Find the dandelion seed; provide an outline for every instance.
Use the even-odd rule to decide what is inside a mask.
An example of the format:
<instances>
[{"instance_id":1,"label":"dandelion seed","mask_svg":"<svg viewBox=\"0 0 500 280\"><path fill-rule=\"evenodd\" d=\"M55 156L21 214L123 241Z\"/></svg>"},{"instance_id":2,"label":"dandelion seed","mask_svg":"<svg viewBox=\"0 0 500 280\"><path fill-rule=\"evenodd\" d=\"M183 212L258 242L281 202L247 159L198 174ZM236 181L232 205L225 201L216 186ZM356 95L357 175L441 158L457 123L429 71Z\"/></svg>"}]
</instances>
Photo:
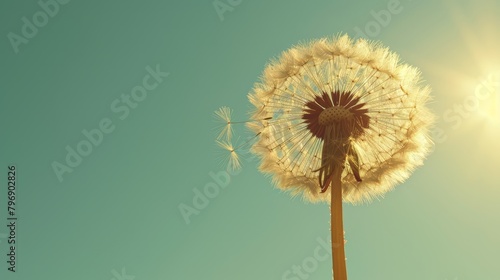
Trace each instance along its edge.
<instances>
[{"instance_id":1,"label":"dandelion seed","mask_svg":"<svg viewBox=\"0 0 500 280\"><path fill-rule=\"evenodd\" d=\"M241 168L241 162L239 156L236 151L232 144L226 141L222 141L216 140L217 144L223 149L229 152L226 157L225 159L228 164L228 168L235 170Z\"/></svg>"},{"instance_id":2,"label":"dandelion seed","mask_svg":"<svg viewBox=\"0 0 500 280\"><path fill-rule=\"evenodd\" d=\"M222 107L215 111L215 113L216 119L222 122L221 127L221 129L217 137L217 139L226 139L224 140L230 141L232 137L232 129L231 116L232 110L228 107Z\"/></svg>"}]
</instances>

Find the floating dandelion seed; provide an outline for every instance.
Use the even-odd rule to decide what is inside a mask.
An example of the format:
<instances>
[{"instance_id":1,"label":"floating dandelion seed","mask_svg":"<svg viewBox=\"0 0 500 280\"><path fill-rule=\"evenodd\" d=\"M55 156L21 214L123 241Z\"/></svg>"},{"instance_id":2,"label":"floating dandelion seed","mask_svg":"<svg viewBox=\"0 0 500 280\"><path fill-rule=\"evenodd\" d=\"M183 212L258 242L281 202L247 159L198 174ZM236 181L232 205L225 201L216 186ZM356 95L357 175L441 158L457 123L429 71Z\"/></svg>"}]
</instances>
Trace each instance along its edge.
<instances>
[{"instance_id":1,"label":"floating dandelion seed","mask_svg":"<svg viewBox=\"0 0 500 280\"><path fill-rule=\"evenodd\" d=\"M217 144L223 149L229 152L229 153L226 157L225 161L228 162L228 167L233 170L239 169L241 166L241 162L239 156L236 151L236 150L230 142L216 140Z\"/></svg>"},{"instance_id":2,"label":"floating dandelion seed","mask_svg":"<svg viewBox=\"0 0 500 280\"><path fill-rule=\"evenodd\" d=\"M257 134L257 140L251 150L261 158L260 171L272 174L275 186L294 195L300 195L310 202L330 201L333 263L335 280L347 279L343 241L342 201L353 203L368 201L389 191L398 183L403 182L417 166L421 165L432 143L428 136L429 127L433 121L433 116L425 106L429 98L430 89L426 86L420 86L421 80L418 69L399 63L398 56L382 46L360 39L354 42L346 35L330 39L323 39L289 49L266 67L261 80L249 95L249 100L255 107L251 120L247 126Z\"/></svg>"},{"instance_id":3,"label":"floating dandelion seed","mask_svg":"<svg viewBox=\"0 0 500 280\"><path fill-rule=\"evenodd\" d=\"M230 141L232 137L232 127L231 116L232 110L228 107L222 107L215 112L215 116L218 121L221 121L221 128L219 133L217 137L217 139L224 139L228 141Z\"/></svg>"}]
</instances>

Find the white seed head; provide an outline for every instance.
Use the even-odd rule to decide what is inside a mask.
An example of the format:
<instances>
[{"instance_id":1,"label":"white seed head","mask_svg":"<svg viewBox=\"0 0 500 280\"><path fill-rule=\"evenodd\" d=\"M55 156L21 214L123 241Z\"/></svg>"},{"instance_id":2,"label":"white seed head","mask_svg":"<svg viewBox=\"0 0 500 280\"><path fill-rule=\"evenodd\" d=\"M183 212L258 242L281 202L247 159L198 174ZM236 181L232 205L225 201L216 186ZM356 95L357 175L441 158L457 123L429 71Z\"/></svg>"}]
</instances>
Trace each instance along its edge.
<instances>
[{"instance_id":1,"label":"white seed head","mask_svg":"<svg viewBox=\"0 0 500 280\"><path fill-rule=\"evenodd\" d=\"M398 55L379 44L360 39L355 41L345 36L323 39L291 48L279 59L270 63L264 71L261 82L256 84L249 97L255 109L252 113L253 123L248 125L259 136L251 150L261 158L260 170L272 175L273 181L279 189L288 191L293 195L301 195L309 201L330 201L330 191L321 194L317 171L321 166L323 139L319 136L321 128L311 128L311 123L304 121L307 104L316 100L324 93L349 92L351 97L364 106L358 115L364 115L365 119L353 117L352 112L343 107L325 106L318 118L319 124L327 126L332 123L350 120L344 123L356 126L363 131L355 137L351 137L347 153L349 157L344 163L345 168L342 174L343 200L354 203L370 200L383 195L397 184L406 180L414 169L422 163L432 144L429 135L429 128L435 117L425 106L429 98L429 88L421 85L420 73L416 68L400 63ZM271 119L263 121L263 117ZM361 182L355 177L361 177Z\"/></svg>"}]
</instances>

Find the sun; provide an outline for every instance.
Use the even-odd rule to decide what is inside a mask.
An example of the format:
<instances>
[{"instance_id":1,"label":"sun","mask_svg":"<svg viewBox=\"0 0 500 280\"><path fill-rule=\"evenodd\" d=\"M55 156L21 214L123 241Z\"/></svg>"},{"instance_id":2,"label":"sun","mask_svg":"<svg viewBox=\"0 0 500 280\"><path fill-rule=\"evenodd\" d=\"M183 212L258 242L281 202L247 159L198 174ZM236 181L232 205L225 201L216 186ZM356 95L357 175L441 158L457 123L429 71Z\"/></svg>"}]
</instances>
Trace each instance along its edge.
<instances>
[{"instance_id":1,"label":"sun","mask_svg":"<svg viewBox=\"0 0 500 280\"><path fill-rule=\"evenodd\" d=\"M485 101L478 104L478 114L490 127L500 128L500 71L496 71L491 73L482 81L476 86L475 91L475 96L484 96Z\"/></svg>"},{"instance_id":2,"label":"sun","mask_svg":"<svg viewBox=\"0 0 500 280\"><path fill-rule=\"evenodd\" d=\"M454 30L458 35L444 47L443 54L449 61L447 66L433 62L428 63L433 73L442 79L442 83L435 84L443 93L448 94L450 102L443 105L443 114L438 115L448 127L446 130L448 134L453 134L459 138L466 139L464 143L474 143L468 150L470 155L468 158L472 167L471 172L482 172L482 167L486 161L493 166L497 166L500 162L497 151L500 147L500 88L500 54L498 50L500 45L500 38L496 29L499 24L498 14L499 6L498 1L486 0L480 2L464 1L445 1L447 10L454 26ZM462 111L454 110L460 106Z\"/></svg>"},{"instance_id":3,"label":"sun","mask_svg":"<svg viewBox=\"0 0 500 280\"><path fill-rule=\"evenodd\" d=\"M491 125L500 128L500 55L498 51L498 46L500 46L500 38L496 29L498 21L497 9L498 3L495 1L481 1L481 6L476 3L471 3L466 7L456 2L447 1L451 16L453 20L460 32L462 42L466 48L467 52L462 55L471 59L470 68L477 70L475 77L468 77L466 83L473 84L473 95L479 99L477 114L482 120ZM469 69L463 69L465 74Z\"/></svg>"}]
</instances>

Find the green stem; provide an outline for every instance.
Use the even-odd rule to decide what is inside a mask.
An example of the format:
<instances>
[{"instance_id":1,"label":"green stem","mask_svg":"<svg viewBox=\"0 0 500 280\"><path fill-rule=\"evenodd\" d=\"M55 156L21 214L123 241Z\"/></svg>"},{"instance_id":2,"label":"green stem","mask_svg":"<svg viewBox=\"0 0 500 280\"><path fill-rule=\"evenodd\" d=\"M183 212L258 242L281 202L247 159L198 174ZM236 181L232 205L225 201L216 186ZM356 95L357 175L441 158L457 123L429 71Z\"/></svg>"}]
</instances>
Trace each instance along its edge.
<instances>
[{"instance_id":1,"label":"green stem","mask_svg":"<svg viewBox=\"0 0 500 280\"><path fill-rule=\"evenodd\" d=\"M330 207L331 217L331 230L332 252L332 259L334 280L347 280L347 276L344 246L343 222L342 199L342 195L341 180L342 168L340 165L336 165L334 170L333 179L331 183L331 203Z\"/></svg>"}]
</instances>

